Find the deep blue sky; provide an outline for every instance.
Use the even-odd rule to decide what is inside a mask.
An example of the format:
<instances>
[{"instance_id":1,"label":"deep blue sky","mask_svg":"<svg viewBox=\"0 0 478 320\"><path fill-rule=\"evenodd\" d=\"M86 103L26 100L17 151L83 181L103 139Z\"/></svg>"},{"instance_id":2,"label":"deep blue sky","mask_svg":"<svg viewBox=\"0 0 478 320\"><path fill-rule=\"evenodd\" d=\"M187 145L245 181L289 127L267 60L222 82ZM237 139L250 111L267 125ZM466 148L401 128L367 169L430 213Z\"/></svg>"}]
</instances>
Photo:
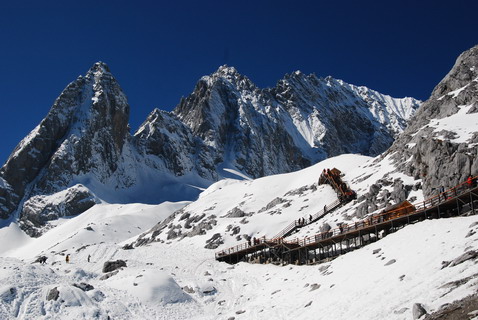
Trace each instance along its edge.
<instances>
[{"instance_id":1,"label":"deep blue sky","mask_svg":"<svg viewBox=\"0 0 478 320\"><path fill-rule=\"evenodd\" d=\"M19 141L43 119L55 99L67 84L86 72L95 61L103 61L107 63L128 97L131 108L130 122L133 132L154 107L171 111L181 98L189 94L200 77L213 72L222 64L232 65L262 88L272 86L287 73L298 70L323 77L330 75L356 85L364 85L395 97L412 96L423 100L427 99L433 88L449 70L460 53L478 43L478 0L374 1L269 0L213 1L151 1L91 0L71 1L0 1L0 162L1 166Z\"/></svg>"}]
</instances>

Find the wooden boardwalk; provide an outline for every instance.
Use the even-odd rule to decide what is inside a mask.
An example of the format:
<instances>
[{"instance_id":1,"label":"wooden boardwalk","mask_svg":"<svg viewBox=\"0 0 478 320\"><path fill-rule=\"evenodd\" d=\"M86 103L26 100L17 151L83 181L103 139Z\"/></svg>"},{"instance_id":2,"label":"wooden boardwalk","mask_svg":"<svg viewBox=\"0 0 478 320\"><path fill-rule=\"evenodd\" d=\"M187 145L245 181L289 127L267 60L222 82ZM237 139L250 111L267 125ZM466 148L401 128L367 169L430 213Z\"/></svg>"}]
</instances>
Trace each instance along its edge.
<instances>
[{"instance_id":1,"label":"wooden boardwalk","mask_svg":"<svg viewBox=\"0 0 478 320\"><path fill-rule=\"evenodd\" d=\"M478 213L478 186L471 187L465 182L440 194L415 205L399 206L395 209L375 215L361 221L341 226L335 229L292 241L284 239L284 236L271 239L260 238L254 243L244 243L216 253L216 260L233 264L242 261L248 262L285 264L289 263L302 264L316 263L339 255L363 246L376 240L407 225L421 220L457 216L467 213L474 214ZM473 180L476 184L477 177Z\"/></svg>"}]
</instances>

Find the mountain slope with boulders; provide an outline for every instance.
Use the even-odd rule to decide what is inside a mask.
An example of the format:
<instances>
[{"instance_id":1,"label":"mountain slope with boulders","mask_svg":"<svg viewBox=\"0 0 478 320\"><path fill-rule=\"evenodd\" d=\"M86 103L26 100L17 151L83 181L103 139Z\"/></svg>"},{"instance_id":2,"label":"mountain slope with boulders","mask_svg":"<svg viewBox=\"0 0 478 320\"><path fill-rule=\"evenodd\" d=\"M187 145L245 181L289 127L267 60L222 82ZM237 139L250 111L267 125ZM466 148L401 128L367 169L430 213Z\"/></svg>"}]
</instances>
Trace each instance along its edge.
<instances>
[{"instance_id":1,"label":"mountain slope with boulders","mask_svg":"<svg viewBox=\"0 0 478 320\"><path fill-rule=\"evenodd\" d=\"M279 81L275 88L259 89L246 77L241 75L233 68L224 66L211 75L201 78L192 94L182 100L172 113L155 109L135 133L131 135L128 123L130 108L124 93L106 64L98 62L86 74L69 84L56 100L46 117L15 149L0 171L0 215L2 219L19 220L23 229L33 236L39 235L49 222L60 217L76 215L101 202L118 203L156 203L196 199L201 190L229 173L231 168L252 178L298 170L331 156L346 153L356 153L375 155L387 149L420 102L410 98L394 99L364 87L357 87L332 78L321 79L296 72Z\"/></svg>"},{"instance_id":2,"label":"mountain slope with boulders","mask_svg":"<svg viewBox=\"0 0 478 320\"><path fill-rule=\"evenodd\" d=\"M410 120L409 125L386 152L375 160L375 165L390 161L395 169L391 172L370 183L370 188L360 200L363 201L356 212L358 216L363 216L376 210L385 208L393 202L398 203L407 199L413 201L418 200L410 195L413 190L422 189L425 199L439 193L441 188L446 189L451 188L463 182L470 176L478 176L478 45L460 54L452 69L434 89L429 99L425 101ZM398 179L394 174L405 174L405 178Z\"/></svg>"},{"instance_id":3,"label":"mountain slope with boulders","mask_svg":"<svg viewBox=\"0 0 478 320\"><path fill-rule=\"evenodd\" d=\"M202 193L199 199L183 208L142 235L133 245L139 246L156 241L181 240L188 237L203 236L204 246L211 249L225 249L229 246L240 244L252 237L272 238L288 225L301 217L306 219L320 211L324 206L334 202L338 197L329 186L319 186L317 182L322 170L335 167L342 171L343 179L357 195L356 199L327 214L316 223L303 228L291 238L304 237L372 216L403 202L417 203L438 194L440 185L447 189L464 182L468 176L478 176L477 146L478 142L478 89L478 45L460 55L455 65L446 77L435 88L429 100L425 101L410 122L410 126L400 135L390 149L375 158L355 155L343 155L330 158L298 172L250 181L220 181Z\"/></svg>"}]
</instances>

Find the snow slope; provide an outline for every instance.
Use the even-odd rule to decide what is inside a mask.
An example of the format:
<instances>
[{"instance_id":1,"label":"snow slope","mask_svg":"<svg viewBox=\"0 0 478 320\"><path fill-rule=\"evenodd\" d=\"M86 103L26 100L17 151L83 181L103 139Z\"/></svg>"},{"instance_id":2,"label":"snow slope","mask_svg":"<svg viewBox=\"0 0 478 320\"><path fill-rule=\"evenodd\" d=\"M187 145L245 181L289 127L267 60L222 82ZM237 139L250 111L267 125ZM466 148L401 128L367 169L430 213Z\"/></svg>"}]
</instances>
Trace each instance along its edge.
<instances>
[{"instance_id":1,"label":"snow slope","mask_svg":"<svg viewBox=\"0 0 478 320\"><path fill-rule=\"evenodd\" d=\"M477 284L475 263L470 261L442 269L442 261L455 259L464 252L478 249L478 234L466 237L471 230L478 231L478 217L473 217L427 221L408 227L373 244L340 257L331 262L314 266L291 266L257 265L241 263L234 266L216 262L211 251L203 248L195 238L188 238L175 244L157 243L131 250L120 250L119 246L109 243L93 245L72 255L72 263L66 264L59 258L54 265L32 265L13 258L1 258L0 318L5 319L47 319L52 318L105 319L109 316L115 319L225 319L232 317L239 319L412 319L411 310L414 303L421 302L428 311L438 309L441 305L463 297L475 291ZM116 259L126 259L128 267L109 279L100 281L102 262ZM61 291L58 301L46 301L47 292L54 287ZM85 282L93 286L93 290L84 292L71 284ZM92 263L86 263L87 254L92 254ZM70 246L79 246L79 242L70 241Z\"/></svg>"},{"instance_id":2,"label":"snow slope","mask_svg":"<svg viewBox=\"0 0 478 320\"><path fill-rule=\"evenodd\" d=\"M40 237L14 246L0 248L0 319L108 319L228 319L232 317L236 319L412 319L412 306L419 302L430 312L476 291L478 285L475 259L457 259L467 251L470 255L478 249L478 216L425 221L409 226L370 245L346 254L332 261L312 266L281 266L240 263L233 266L215 261L214 251L204 247L214 233L223 233L225 243L216 250L243 242L244 238L237 240L238 235L258 236L275 234L292 221L315 211L336 198L329 186L316 187L317 178L323 168L337 167L343 171L345 181L362 196L376 176L397 175L389 161L354 155L341 155L297 172L247 181L224 179L204 191L196 202L168 203L153 206L141 204L121 205L101 204L76 217L59 220L58 225ZM160 220L176 231L181 223L184 235L213 216L216 223L195 235L168 239L168 233L162 231L154 241L127 251L121 248L138 238L146 239L152 235L147 230ZM315 231L325 223L332 224L355 218L347 216L358 203L353 202L294 236L300 236ZM106 280L101 280L104 261L125 259L127 266ZM22 237L12 224L0 234L2 240L13 240L12 234ZM192 217L205 215L197 222L191 221L189 230L183 226L186 219L179 220L186 212ZM48 256L47 265L31 264L39 254ZM54 287L59 291L59 299L47 301L46 297ZM248 215L235 217L227 216L236 207ZM93 289L85 291L77 287L88 283ZM285 200L267 208L276 197ZM71 254L71 263L65 263L65 254ZM234 227L241 227L240 232L232 235ZM445 266L444 261L455 262ZM230 232L224 232L231 225Z\"/></svg>"}]
</instances>

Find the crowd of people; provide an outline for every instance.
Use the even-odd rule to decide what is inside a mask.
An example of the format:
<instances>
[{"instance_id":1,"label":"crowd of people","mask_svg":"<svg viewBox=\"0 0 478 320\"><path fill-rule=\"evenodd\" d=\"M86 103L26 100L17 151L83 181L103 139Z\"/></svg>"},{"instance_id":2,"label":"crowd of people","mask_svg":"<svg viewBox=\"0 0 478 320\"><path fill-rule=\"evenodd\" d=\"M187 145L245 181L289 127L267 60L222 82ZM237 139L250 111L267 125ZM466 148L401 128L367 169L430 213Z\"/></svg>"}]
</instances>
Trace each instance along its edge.
<instances>
[{"instance_id":1,"label":"crowd of people","mask_svg":"<svg viewBox=\"0 0 478 320\"><path fill-rule=\"evenodd\" d=\"M254 246L260 244L261 242L259 238L252 237L254 238L249 238L248 241L248 246L250 247L254 245Z\"/></svg>"}]
</instances>

